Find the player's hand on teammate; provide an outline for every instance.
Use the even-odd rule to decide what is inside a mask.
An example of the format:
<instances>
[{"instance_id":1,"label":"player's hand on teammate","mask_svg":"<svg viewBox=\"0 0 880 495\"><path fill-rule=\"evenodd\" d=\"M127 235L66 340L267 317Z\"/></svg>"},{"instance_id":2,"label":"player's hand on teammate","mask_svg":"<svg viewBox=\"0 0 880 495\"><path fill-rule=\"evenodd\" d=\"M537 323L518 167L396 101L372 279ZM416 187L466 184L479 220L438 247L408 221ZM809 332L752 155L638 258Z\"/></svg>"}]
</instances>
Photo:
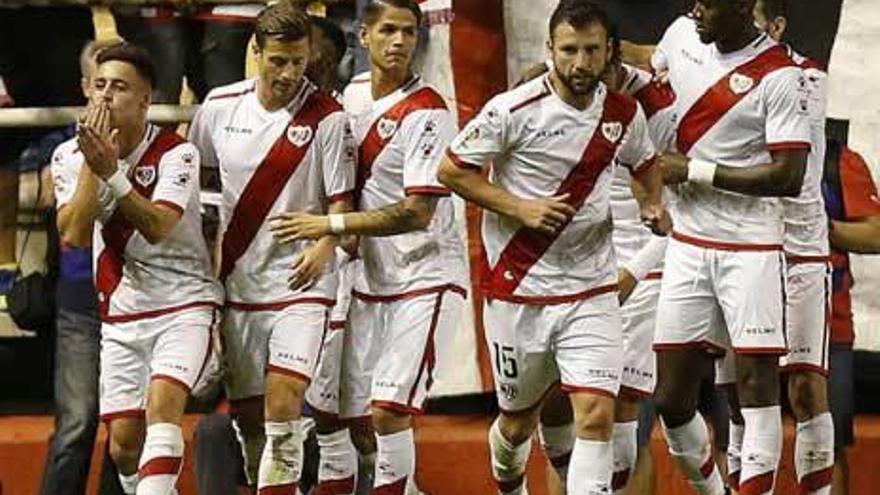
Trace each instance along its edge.
<instances>
[{"instance_id":1,"label":"player's hand on teammate","mask_svg":"<svg viewBox=\"0 0 880 495\"><path fill-rule=\"evenodd\" d=\"M270 219L270 230L280 244L284 244L299 240L312 239L318 239L331 233L329 217L326 215L317 215L299 212L284 212Z\"/></svg>"},{"instance_id":2,"label":"player's hand on teammate","mask_svg":"<svg viewBox=\"0 0 880 495\"><path fill-rule=\"evenodd\" d=\"M629 271L622 267L618 272L618 290L619 288L618 296L619 304L623 305L632 294L638 282L638 281Z\"/></svg>"},{"instance_id":3,"label":"player's hand on teammate","mask_svg":"<svg viewBox=\"0 0 880 495\"><path fill-rule=\"evenodd\" d=\"M643 224L650 228L655 235L664 236L668 235L671 231L673 226L671 217L665 206L661 204L651 204L642 208L640 213Z\"/></svg>"},{"instance_id":4,"label":"player's hand on teammate","mask_svg":"<svg viewBox=\"0 0 880 495\"><path fill-rule=\"evenodd\" d=\"M555 234L565 227L576 212L575 208L565 202L571 194L564 194L547 198L529 199L522 199L518 202L515 216L525 226L551 235Z\"/></svg>"},{"instance_id":5,"label":"player's hand on teammate","mask_svg":"<svg viewBox=\"0 0 880 495\"><path fill-rule=\"evenodd\" d=\"M661 168L664 184L669 185L678 184L686 182L688 177L688 163L689 159L685 156L677 153L661 153L658 158L658 162Z\"/></svg>"},{"instance_id":6,"label":"player's hand on teammate","mask_svg":"<svg viewBox=\"0 0 880 495\"><path fill-rule=\"evenodd\" d=\"M288 278L288 284L292 290L297 290L301 288L307 288L313 285L323 273L326 266L333 254L334 246L329 243L316 243L301 252L295 260L292 266L293 270L293 274Z\"/></svg>"},{"instance_id":7,"label":"player's hand on teammate","mask_svg":"<svg viewBox=\"0 0 880 495\"><path fill-rule=\"evenodd\" d=\"M117 161L119 157L118 129L110 129L110 112L109 105L104 100L96 103L90 102L84 114L80 117L77 128L77 143L85 159L86 164L99 178L106 179L113 175L117 169Z\"/></svg>"}]
</instances>

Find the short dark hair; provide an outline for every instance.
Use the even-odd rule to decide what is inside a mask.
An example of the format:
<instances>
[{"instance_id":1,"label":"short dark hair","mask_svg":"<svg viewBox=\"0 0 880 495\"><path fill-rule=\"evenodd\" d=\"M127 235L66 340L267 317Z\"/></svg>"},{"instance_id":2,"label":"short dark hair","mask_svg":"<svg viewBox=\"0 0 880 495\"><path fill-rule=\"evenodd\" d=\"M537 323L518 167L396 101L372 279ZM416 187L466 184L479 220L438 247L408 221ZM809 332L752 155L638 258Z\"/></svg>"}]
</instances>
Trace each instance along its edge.
<instances>
[{"instance_id":1,"label":"short dark hair","mask_svg":"<svg viewBox=\"0 0 880 495\"><path fill-rule=\"evenodd\" d=\"M786 17L788 8L788 0L760 0L762 12L767 20L772 20L778 17Z\"/></svg>"},{"instance_id":2,"label":"short dark hair","mask_svg":"<svg viewBox=\"0 0 880 495\"><path fill-rule=\"evenodd\" d=\"M263 10L256 19L255 34L255 40L258 48L264 48L266 39L270 37L286 41L297 41L304 38L310 37L311 21L307 13L301 8L287 2L279 2Z\"/></svg>"},{"instance_id":3,"label":"short dark hair","mask_svg":"<svg viewBox=\"0 0 880 495\"><path fill-rule=\"evenodd\" d=\"M324 37L328 39L334 47L337 52L338 58L342 58L345 54L348 46L346 40L344 32L334 23L325 17L312 16L311 19L313 26L318 28L322 32Z\"/></svg>"},{"instance_id":4,"label":"short dark hair","mask_svg":"<svg viewBox=\"0 0 880 495\"><path fill-rule=\"evenodd\" d=\"M155 86L155 70L154 65L147 52L143 49L135 45L126 42L122 42L107 47L99 51L96 58L96 64L99 66L107 62L116 61L127 63L133 66L140 77L147 81L151 87Z\"/></svg>"},{"instance_id":5,"label":"short dark hair","mask_svg":"<svg viewBox=\"0 0 880 495\"><path fill-rule=\"evenodd\" d=\"M573 28L579 29L593 23L601 24L610 37L612 31L610 19L606 11L598 5L588 0L561 0L556 8L551 15L549 25L549 33L551 41L556 27L563 23L569 23Z\"/></svg>"},{"instance_id":6,"label":"short dark hair","mask_svg":"<svg viewBox=\"0 0 880 495\"><path fill-rule=\"evenodd\" d=\"M386 7L391 7L409 10L416 18L417 25L422 25L423 13L418 3L414 0L371 0L364 10L363 22L367 25L372 25L377 22Z\"/></svg>"}]
</instances>

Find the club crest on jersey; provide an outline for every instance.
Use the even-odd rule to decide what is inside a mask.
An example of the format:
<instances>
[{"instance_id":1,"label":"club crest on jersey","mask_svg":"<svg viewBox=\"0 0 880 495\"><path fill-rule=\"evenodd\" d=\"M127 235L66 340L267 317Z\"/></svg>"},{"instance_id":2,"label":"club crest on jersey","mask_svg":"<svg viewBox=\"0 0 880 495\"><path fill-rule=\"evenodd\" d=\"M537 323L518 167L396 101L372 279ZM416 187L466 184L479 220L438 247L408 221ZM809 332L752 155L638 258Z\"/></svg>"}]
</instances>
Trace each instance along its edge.
<instances>
[{"instance_id":1,"label":"club crest on jersey","mask_svg":"<svg viewBox=\"0 0 880 495\"><path fill-rule=\"evenodd\" d=\"M313 133L311 127L307 126L292 126L287 128L287 138L295 147L302 147L311 141Z\"/></svg>"},{"instance_id":2,"label":"club crest on jersey","mask_svg":"<svg viewBox=\"0 0 880 495\"><path fill-rule=\"evenodd\" d=\"M143 187L147 187L151 185L156 179L156 168L152 166L148 165L143 165L135 168L134 174L134 178L137 183Z\"/></svg>"},{"instance_id":3,"label":"club crest on jersey","mask_svg":"<svg viewBox=\"0 0 880 495\"><path fill-rule=\"evenodd\" d=\"M623 127L622 123L618 122L607 122L601 124L601 130L604 137L610 142L615 143L619 140L622 135L623 131Z\"/></svg>"},{"instance_id":4,"label":"club crest on jersey","mask_svg":"<svg viewBox=\"0 0 880 495\"><path fill-rule=\"evenodd\" d=\"M396 121L386 118L381 118L377 125L377 131L380 137L384 140L388 139L396 132L398 123Z\"/></svg>"},{"instance_id":5,"label":"club crest on jersey","mask_svg":"<svg viewBox=\"0 0 880 495\"><path fill-rule=\"evenodd\" d=\"M730 76L729 84L732 91L736 94L742 94L750 90L754 85L754 80L746 75L735 73Z\"/></svg>"}]
</instances>

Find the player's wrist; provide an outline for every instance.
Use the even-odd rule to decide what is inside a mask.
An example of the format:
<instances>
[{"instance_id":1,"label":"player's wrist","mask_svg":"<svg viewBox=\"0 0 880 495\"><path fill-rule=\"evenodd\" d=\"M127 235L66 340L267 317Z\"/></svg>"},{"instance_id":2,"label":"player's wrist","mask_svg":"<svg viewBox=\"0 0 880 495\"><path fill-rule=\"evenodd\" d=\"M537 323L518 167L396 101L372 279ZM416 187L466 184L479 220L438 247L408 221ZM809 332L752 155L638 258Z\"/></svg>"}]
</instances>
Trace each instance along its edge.
<instances>
[{"instance_id":1,"label":"player's wrist","mask_svg":"<svg viewBox=\"0 0 880 495\"><path fill-rule=\"evenodd\" d=\"M714 179L717 169L718 164L708 161L694 158L689 160L687 167L687 178L688 182L706 185L713 185Z\"/></svg>"},{"instance_id":2,"label":"player's wrist","mask_svg":"<svg viewBox=\"0 0 880 495\"><path fill-rule=\"evenodd\" d=\"M114 198L119 199L129 194L133 190L133 186L121 169L117 168L115 172L105 179L104 182L106 184Z\"/></svg>"},{"instance_id":3,"label":"player's wrist","mask_svg":"<svg viewBox=\"0 0 880 495\"><path fill-rule=\"evenodd\" d=\"M330 232L337 235L345 233L345 223L344 214L328 214Z\"/></svg>"}]
</instances>

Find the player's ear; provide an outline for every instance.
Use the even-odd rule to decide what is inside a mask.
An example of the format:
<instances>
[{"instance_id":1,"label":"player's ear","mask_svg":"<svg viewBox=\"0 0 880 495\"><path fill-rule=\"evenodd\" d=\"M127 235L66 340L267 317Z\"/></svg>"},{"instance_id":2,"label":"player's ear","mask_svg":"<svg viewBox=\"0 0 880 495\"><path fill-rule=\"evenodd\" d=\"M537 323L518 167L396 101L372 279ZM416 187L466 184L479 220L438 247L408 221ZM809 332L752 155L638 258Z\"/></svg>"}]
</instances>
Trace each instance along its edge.
<instances>
[{"instance_id":1,"label":"player's ear","mask_svg":"<svg viewBox=\"0 0 880 495\"><path fill-rule=\"evenodd\" d=\"M359 41L362 47L369 49L368 37L369 25L362 23L359 29Z\"/></svg>"},{"instance_id":2,"label":"player's ear","mask_svg":"<svg viewBox=\"0 0 880 495\"><path fill-rule=\"evenodd\" d=\"M769 28L771 32L771 37L777 40L781 40L787 27L787 18L780 16L778 16L772 20Z\"/></svg>"}]
</instances>

